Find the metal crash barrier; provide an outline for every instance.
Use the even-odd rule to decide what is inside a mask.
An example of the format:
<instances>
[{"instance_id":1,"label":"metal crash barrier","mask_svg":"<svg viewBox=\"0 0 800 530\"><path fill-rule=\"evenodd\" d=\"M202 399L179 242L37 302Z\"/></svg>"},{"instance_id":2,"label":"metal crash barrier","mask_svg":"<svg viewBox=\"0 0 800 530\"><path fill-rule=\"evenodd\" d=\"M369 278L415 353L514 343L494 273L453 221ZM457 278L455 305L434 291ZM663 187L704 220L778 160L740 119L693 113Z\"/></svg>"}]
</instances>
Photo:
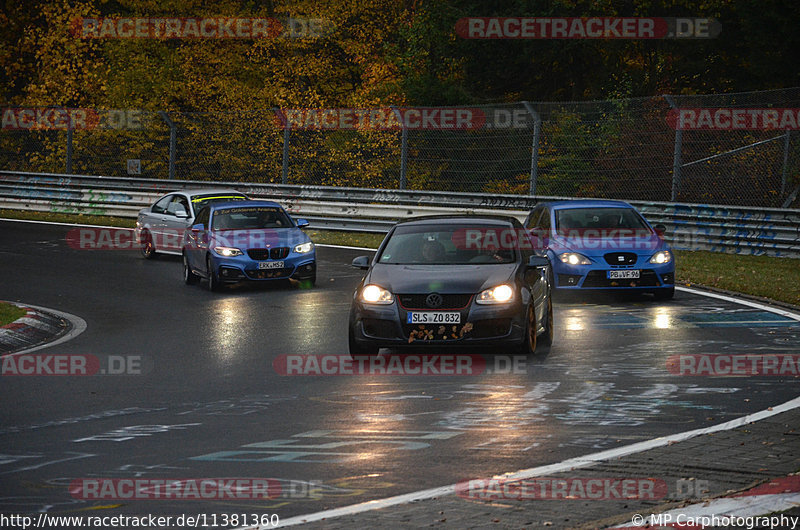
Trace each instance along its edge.
<instances>
[{"instance_id":1,"label":"metal crash barrier","mask_svg":"<svg viewBox=\"0 0 800 530\"><path fill-rule=\"evenodd\" d=\"M309 219L315 228L385 233L397 220L423 215L461 213L512 215L523 221L532 207L541 201L569 199L564 197L474 194L466 193L250 183L151 179L0 171L0 209L135 218L139 210L153 203L157 197L171 191L190 188L234 188L252 197L274 200L283 204L292 215ZM653 225L662 224L667 228L665 238L675 249L800 258L800 210L739 207L733 206L631 201Z\"/></svg>"}]
</instances>

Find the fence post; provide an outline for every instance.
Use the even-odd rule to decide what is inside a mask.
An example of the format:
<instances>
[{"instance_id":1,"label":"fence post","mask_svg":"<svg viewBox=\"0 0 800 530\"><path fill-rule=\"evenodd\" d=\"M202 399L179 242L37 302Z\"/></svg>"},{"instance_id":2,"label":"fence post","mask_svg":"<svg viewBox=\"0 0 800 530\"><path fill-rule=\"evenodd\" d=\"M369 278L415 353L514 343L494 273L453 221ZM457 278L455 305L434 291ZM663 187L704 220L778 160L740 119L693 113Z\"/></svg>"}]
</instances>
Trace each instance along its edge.
<instances>
[{"instance_id":1,"label":"fence post","mask_svg":"<svg viewBox=\"0 0 800 530\"><path fill-rule=\"evenodd\" d=\"M534 196L536 192L538 176L538 162L539 140L542 122L538 113L528 101L522 101L530 115L534 118L534 131L532 143L531 165L530 172L529 195Z\"/></svg>"},{"instance_id":2,"label":"fence post","mask_svg":"<svg viewBox=\"0 0 800 530\"><path fill-rule=\"evenodd\" d=\"M282 158L282 184L288 184L289 162L290 131L290 125L287 120L284 127L283 149Z\"/></svg>"},{"instance_id":3,"label":"fence post","mask_svg":"<svg viewBox=\"0 0 800 530\"><path fill-rule=\"evenodd\" d=\"M73 130L72 123L69 123L69 125L67 128L67 134L66 157L66 174L72 174L72 168L73 146Z\"/></svg>"},{"instance_id":4,"label":"fence post","mask_svg":"<svg viewBox=\"0 0 800 530\"><path fill-rule=\"evenodd\" d=\"M170 130L169 157L168 168L168 178L173 181L175 177L176 140L176 127L173 121L169 117L165 111L159 111L159 114L168 126Z\"/></svg>"},{"instance_id":5,"label":"fence post","mask_svg":"<svg viewBox=\"0 0 800 530\"><path fill-rule=\"evenodd\" d=\"M787 180L788 160L790 144L790 130L787 130L785 136L784 147L783 164L782 171L781 192L781 196L785 195L786 190Z\"/></svg>"},{"instance_id":6,"label":"fence post","mask_svg":"<svg viewBox=\"0 0 800 530\"><path fill-rule=\"evenodd\" d=\"M402 115L396 106L391 106L397 120L401 128L401 146L400 169L399 189L406 189L407 185L407 154L408 130L405 126L405 123Z\"/></svg>"},{"instance_id":7,"label":"fence post","mask_svg":"<svg viewBox=\"0 0 800 530\"><path fill-rule=\"evenodd\" d=\"M671 201L673 202L677 201L677 198L680 191L682 163L682 130L679 121L676 121L676 128L674 145L673 168L671 196ZM663 96L673 110L678 111L678 108L671 95L665 95Z\"/></svg>"}]
</instances>

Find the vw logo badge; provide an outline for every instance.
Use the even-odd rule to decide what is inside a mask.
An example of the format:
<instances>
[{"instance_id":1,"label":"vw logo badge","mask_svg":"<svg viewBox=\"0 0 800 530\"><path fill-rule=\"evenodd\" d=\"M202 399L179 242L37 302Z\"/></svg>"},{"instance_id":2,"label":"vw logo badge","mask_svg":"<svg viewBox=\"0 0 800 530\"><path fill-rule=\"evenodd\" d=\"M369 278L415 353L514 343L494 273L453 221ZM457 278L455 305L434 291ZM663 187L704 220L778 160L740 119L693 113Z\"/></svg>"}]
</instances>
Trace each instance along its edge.
<instances>
[{"instance_id":1,"label":"vw logo badge","mask_svg":"<svg viewBox=\"0 0 800 530\"><path fill-rule=\"evenodd\" d=\"M426 301L426 305L431 308L436 308L440 306L443 302L442 296L437 293L432 293L427 296Z\"/></svg>"}]
</instances>

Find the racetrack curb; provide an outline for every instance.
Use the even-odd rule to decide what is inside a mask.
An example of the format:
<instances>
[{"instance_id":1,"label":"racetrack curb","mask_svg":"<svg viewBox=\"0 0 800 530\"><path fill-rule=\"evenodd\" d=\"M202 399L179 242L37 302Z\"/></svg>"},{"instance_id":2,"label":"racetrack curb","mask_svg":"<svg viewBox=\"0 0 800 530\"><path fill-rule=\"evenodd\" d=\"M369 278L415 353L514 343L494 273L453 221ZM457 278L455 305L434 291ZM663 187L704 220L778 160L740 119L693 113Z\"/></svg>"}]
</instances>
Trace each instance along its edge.
<instances>
[{"instance_id":1,"label":"racetrack curb","mask_svg":"<svg viewBox=\"0 0 800 530\"><path fill-rule=\"evenodd\" d=\"M6 302L26 310L26 315L5 326L0 327L0 355L12 354L24 350L44 345L54 341L65 335L73 328L73 324L67 319L48 311L12 302Z\"/></svg>"},{"instance_id":2,"label":"racetrack curb","mask_svg":"<svg viewBox=\"0 0 800 530\"><path fill-rule=\"evenodd\" d=\"M544 476L555 479L587 479L609 477L640 478L656 478L670 485L679 481L707 483L708 493L688 499L670 496L657 500L617 499L611 500L567 499L549 500L504 500L486 501L463 498L451 493L434 498L301 524L305 528L343 529L348 528L416 528L425 527L448 528L515 528L590 529L629 524L635 514L647 515L676 509L719 497L727 497L779 477L785 477L800 470L800 408L793 409L728 430L710 433L625 456L598 461L588 466L558 473L548 473ZM800 512L799 507L789 513Z\"/></svg>"}]
</instances>

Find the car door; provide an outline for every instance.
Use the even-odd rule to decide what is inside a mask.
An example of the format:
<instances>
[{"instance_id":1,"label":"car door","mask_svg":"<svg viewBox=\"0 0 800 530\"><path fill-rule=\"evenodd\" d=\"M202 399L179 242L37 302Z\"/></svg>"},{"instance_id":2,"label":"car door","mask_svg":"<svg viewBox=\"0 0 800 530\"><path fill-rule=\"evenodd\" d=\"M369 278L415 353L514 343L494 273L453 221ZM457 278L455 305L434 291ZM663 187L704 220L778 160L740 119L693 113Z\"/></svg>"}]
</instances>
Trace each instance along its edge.
<instances>
[{"instance_id":1,"label":"car door","mask_svg":"<svg viewBox=\"0 0 800 530\"><path fill-rule=\"evenodd\" d=\"M149 229L153 238L156 248L163 248L164 233L168 216L167 211L168 206L173 201L174 194L169 194L157 200L151 208L146 217L146 222L149 226Z\"/></svg>"},{"instance_id":2,"label":"car door","mask_svg":"<svg viewBox=\"0 0 800 530\"><path fill-rule=\"evenodd\" d=\"M167 206L166 214L164 217L164 234L163 238L164 242L163 247L169 250L179 251L185 230L190 226L191 217L189 217L191 211L188 198L182 194L174 194L171 200ZM185 217L177 215L181 211L186 213Z\"/></svg>"},{"instance_id":3,"label":"car door","mask_svg":"<svg viewBox=\"0 0 800 530\"><path fill-rule=\"evenodd\" d=\"M210 209L207 205L206 207L201 208L193 222L194 224L185 231L184 244L184 249L192 269L205 272L205 258L208 246L209 230ZM203 227L193 228L198 225Z\"/></svg>"}]
</instances>

